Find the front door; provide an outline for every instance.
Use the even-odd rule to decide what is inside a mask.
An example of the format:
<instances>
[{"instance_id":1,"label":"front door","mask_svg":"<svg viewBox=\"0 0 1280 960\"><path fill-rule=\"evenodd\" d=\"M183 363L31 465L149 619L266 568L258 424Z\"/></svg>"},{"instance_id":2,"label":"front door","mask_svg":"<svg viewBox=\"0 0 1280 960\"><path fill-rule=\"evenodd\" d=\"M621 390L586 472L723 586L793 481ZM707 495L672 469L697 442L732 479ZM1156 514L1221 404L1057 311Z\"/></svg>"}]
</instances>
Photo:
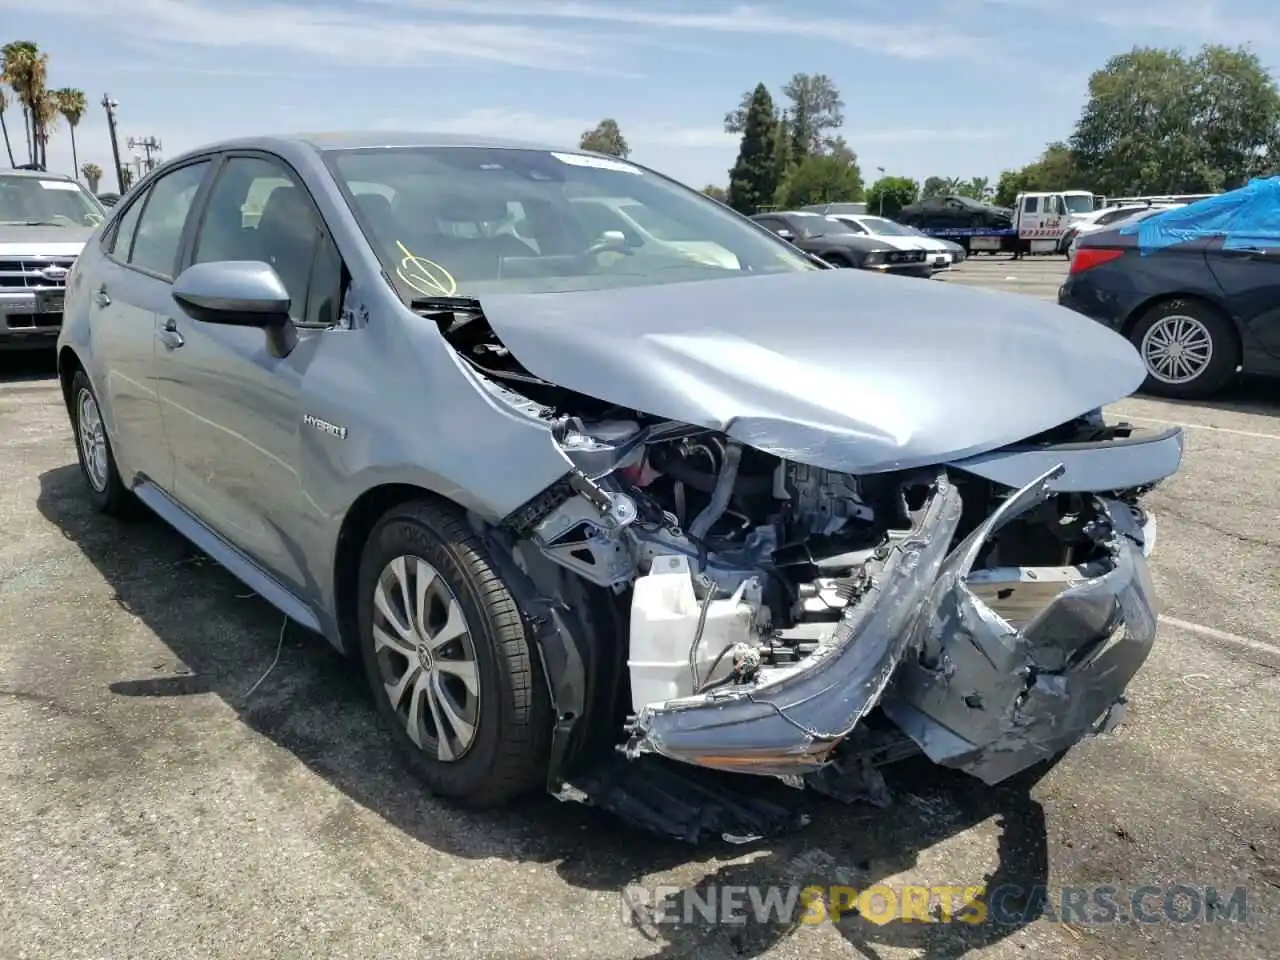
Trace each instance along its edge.
<instances>
[{"instance_id":1,"label":"front door","mask_svg":"<svg viewBox=\"0 0 1280 960\"><path fill-rule=\"evenodd\" d=\"M160 402L174 450L176 498L190 511L296 593L314 596L306 559L297 547L317 508L307 502L298 470L300 432L304 419L300 387L326 329L337 323L342 267L340 257L299 177L280 159L260 153L228 156L215 178L189 258L191 263L254 259L272 265L288 290L299 342L287 356L276 356L261 329L199 322L184 314L175 302L161 324L165 341Z\"/></svg>"},{"instance_id":2,"label":"front door","mask_svg":"<svg viewBox=\"0 0 1280 960\"><path fill-rule=\"evenodd\" d=\"M89 294L96 350L106 374L96 388L106 399L117 463L127 484L142 476L169 494L173 487L173 464L158 399L155 364L156 338L160 315L167 312L172 301L170 287L188 214L211 163L207 160L186 164L162 176L132 200L103 246L107 247Z\"/></svg>"}]
</instances>

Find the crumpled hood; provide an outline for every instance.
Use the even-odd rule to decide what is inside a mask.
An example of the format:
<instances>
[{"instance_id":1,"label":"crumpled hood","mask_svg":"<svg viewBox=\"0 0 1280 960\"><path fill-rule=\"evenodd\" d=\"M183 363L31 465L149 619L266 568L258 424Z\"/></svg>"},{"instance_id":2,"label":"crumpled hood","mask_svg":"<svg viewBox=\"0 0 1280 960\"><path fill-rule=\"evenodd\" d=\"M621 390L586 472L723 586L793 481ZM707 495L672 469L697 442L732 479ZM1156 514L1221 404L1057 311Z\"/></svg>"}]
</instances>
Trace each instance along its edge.
<instances>
[{"instance_id":1,"label":"crumpled hood","mask_svg":"<svg viewBox=\"0 0 1280 960\"><path fill-rule=\"evenodd\" d=\"M944 463L1011 444L1133 393L1144 380L1145 369L1135 349L1123 337L1073 311L1023 296L853 270L830 270L566 293L484 295L480 303L496 335L529 372L568 389L665 418L720 430L743 443L785 458L844 472L867 473Z\"/></svg>"},{"instance_id":2,"label":"crumpled hood","mask_svg":"<svg viewBox=\"0 0 1280 960\"><path fill-rule=\"evenodd\" d=\"M32 226L9 224L0 224L0 255L11 256L72 256L77 255L97 227Z\"/></svg>"}]
</instances>

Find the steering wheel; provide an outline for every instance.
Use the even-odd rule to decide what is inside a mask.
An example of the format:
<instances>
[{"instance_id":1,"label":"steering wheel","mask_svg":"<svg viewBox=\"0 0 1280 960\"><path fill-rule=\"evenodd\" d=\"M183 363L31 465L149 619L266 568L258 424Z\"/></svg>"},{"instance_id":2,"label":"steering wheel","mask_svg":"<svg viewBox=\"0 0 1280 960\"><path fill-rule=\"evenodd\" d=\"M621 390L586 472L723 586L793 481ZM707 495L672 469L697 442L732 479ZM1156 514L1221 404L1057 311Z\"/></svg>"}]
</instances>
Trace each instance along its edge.
<instances>
[{"instance_id":1,"label":"steering wheel","mask_svg":"<svg viewBox=\"0 0 1280 960\"><path fill-rule=\"evenodd\" d=\"M635 252L627 243L625 238L603 236L588 247L584 253L585 256L593 257L606 252L613 252L631 256Z\"/></svg>"}]
</instances>

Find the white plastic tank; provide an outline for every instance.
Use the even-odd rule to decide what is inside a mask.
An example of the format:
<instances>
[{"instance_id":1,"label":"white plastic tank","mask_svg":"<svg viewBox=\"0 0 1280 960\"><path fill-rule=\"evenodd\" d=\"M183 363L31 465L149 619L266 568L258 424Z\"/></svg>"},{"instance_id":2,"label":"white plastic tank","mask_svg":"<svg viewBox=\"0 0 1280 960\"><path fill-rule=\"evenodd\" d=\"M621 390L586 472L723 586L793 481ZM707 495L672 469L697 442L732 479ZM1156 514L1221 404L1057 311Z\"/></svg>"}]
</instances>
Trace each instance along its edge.
<instances>
[{"instance_id":1,"label":"white plastic tank","mask_svg":"<svg viewBox=\"0 0 1280 960\"><path fill-rule=\"evenodd\" d=\"M630 644L628 664L631 682L633 710L639 711L644 706L694 694L689 655L697 632L701 603L695 592L689 558L678 555L655 556L649 573L635 580L630 613ZM759 599L759 582L748 578L731 595L711 600L695 658L701 683L724 677L732 666L731 654L724 655L711 677L710 670L720 653L737 642L751 643L757 639L756 624Z\"/></svg>"}]
</instances>

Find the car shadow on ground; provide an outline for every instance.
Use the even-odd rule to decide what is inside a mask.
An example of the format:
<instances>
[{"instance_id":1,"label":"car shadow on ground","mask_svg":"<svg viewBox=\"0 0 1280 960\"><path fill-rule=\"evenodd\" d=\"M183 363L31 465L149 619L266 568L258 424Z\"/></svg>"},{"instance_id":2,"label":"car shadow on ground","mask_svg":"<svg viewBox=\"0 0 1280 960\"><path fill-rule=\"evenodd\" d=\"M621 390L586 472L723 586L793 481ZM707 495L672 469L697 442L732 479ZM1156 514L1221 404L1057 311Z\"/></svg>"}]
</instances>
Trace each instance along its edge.
<instances>
[{"instance_id":1,"label":"car shadow on ground","mask_svg":"<svg viewBox=\"0 0 1280 960\"><path fill-rule=\"evenodd\" d=\"M47 381L56 377L57 371L56 355L52 347L38 350L32 349L0 351L0 384L7 383L33 381Z\"/></svg>"},{"instance_id":2,"label":"car shadow on ground","mask_svg":"<svg viewBox=\"0 0 1280 960\"><path fill-rule=\"evenodd\" d=\"M154 516L121 522L91 512L78 468L74 463L42 474L37 508L87 557L115 593L115 602L149 628L187 668L177 675L155 677L153 664L138 663L137 674L110 682L110 696L167 697L213 693L226 703L250 729L286 750L347 797L427 846L453 856L548 863L568 885L591 892L618 893L618 923L624 922L623 887L669 871L678 871L686 887L705 893L734 885L847 886L862 889L915 868L921 853L985 821L995 820L994 871L980 875L928 877L929 883L1033 889L1047 883L1048 859L1044 811L1029 793L1029 781L988 788L975 779L914 762L889 772L897 802L888 810L803 798L812 822L796 833L737 847L724 842L695 846L648 836L597 810L540 795L496 812L462 813L430 798L401 764L378 719L359 669L314 635L292 624L283 634L281 616ZM652 956L756 956L797 930L802 909L784 919L725 926L676 908L676 923L637 924L652 942ZM869 957L881 947L913 947L932 957L955 957L1006 938L1024 923L875 923L847 912L834 928ZM263 678L283 635L279 663Z\"/></svg>"},{"instance_id":3,"label":"car shadow on ground","mask_svg":"<svg viewBox=\"0 0 1280 960\"><path fill-rule=\"evenodd\" d=\"M1221 412L1252 414L1280 418L1280 380L1255 376L1241 378L1228 385L1218 396L1207 400L1174 400L1150 397L1146 394L1135 395L1144 398L1157 399L1172 406L1223 411Z\"/></svg>"}]
</instances>

